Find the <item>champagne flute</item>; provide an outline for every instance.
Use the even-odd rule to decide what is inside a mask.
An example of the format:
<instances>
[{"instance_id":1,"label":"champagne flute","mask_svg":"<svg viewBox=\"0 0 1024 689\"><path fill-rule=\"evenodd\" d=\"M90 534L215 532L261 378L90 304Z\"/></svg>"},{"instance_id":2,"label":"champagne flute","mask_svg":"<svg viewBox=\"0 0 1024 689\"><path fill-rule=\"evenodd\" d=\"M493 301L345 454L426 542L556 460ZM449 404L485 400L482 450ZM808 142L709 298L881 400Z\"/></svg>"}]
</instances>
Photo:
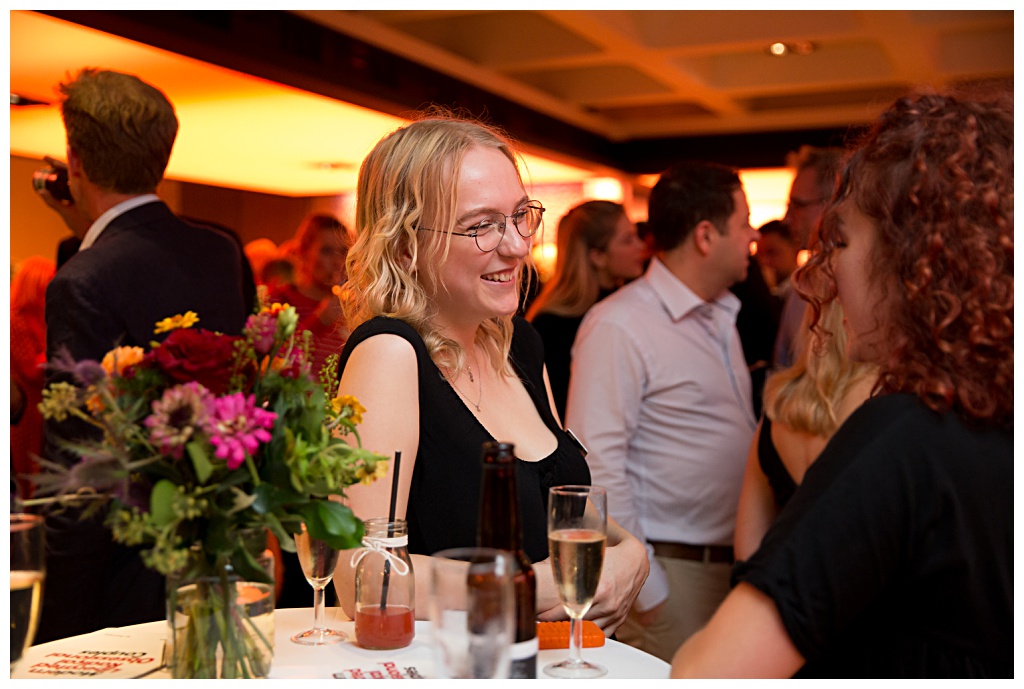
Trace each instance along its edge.
<instances>
[{"instance_id":1,"label":"champagne flute","mask_svg":"<svg viewBox=\"0 0 1024 689\"><path fill-rule=\"evenodd\" d=\"M607 669L600 665L582 660L582 619L592 604L601 574L607 535L607 501L605 489L593 486L557 486L550 489L548 519L549 548L557 591L570 620L570 658L562 662L546 666L543 671L549 676L561 678L597 678L607 674Z\"/></svg>"},{"instance_id":2,"label":"champagne flute","mask_svg":"<svg viewBox=\"0 0 1024 689\"><path fill-rule=\"evenodd\" d=\"M304 523L300 533L295 534L297 554L305 577L314 590L314 628L291 636L293 642L306 645L325 645L338 643L347 639L345 632L324 628L324 589L331 582L339 557L339 552L331 547L324 541L310 536Z\"/></svg>"},{"instance_id":3,"label":"champagne flute","mask_svg":"<svg viewBox=\"0 0 1024 689\"><path fill-rule=\"evenodd\" d=\"M28 514L10 514L10 584L11 646L10 665L12 669L21 658L25 650L32 645L39 620L43 585L45 578L45 538L44 521L41 516Z\"/></svg>"}]
</instances>

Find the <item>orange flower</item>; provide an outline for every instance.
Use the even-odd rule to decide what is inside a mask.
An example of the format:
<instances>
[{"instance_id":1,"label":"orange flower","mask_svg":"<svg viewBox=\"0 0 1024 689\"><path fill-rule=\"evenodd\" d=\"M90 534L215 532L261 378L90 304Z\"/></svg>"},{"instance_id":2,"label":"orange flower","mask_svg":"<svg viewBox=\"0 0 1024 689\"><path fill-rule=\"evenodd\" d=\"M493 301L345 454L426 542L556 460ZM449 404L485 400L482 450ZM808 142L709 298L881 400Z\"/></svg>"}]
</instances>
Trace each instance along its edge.
<instances>
[{"instance_id":1,"label":"orange flower","mask_svg":"<svg viewBox=\"0 0 1024 689\"><path fill-rule=\"evenodd\" d=\"M117 347L106 354L101 363L102 367L107 371L108 375L116 375L121 376L126 368L142 361L145 353L143 349L139 347Z\"/></svg>"}]
</instances>

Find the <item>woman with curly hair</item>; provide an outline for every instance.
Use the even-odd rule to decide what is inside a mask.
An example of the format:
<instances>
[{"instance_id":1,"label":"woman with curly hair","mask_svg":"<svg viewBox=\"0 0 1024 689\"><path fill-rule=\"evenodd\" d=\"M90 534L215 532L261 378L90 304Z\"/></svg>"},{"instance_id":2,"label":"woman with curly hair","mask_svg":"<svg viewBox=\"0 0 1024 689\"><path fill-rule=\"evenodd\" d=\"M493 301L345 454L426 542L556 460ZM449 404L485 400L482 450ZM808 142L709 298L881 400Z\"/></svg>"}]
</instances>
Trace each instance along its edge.
<instances>
[{"instance_id":1,"label":"woman with curly hair","mask_svg":"<svg viewBox=\"0 0 1024 689\"><path fill-rule=\"evenodd\" d=\"M482 443L498 439L515 444L523 546L535 564L538 612L546 619L564 619L548 558L546 507L548 487L591 481L583 455L555 419L539 336L525 320L515 316L533 237L541 225L543 206L528 196L521 180L517 153L500 133L476 121L434 115L414 122L384 137L364 160L359 173L356 215L356 239L347 259L349 299L345 299L347 321L355 327L341 355L339 394L355 395L367 409L359 429L363 447L387 454L402 451L395 515L409 522L409 548L417 577L429 575L428 556L443 549L476 545L480 494ZM645 548L638 540L609 519L608 547L599 590L589 616L610 634L623 620L648 573ZM348 504L364 518L388 514L391 478L348 489ZM335 579L341 605L351 614L354 576L350 561L343 553ZM426 579L416 581L417 591L429 591ZM427 605L417 605L417 616L424 617Z\"/></svg>"},{"instance_id":2,"label":"woman with curly hair","mask_svg":"<svg viewBox=\"0 0 1024 689\"><path fill-rule=\"evenodd\" d=\"M705 628L680 648L673 662L673 676L984 677L1010 677L1013 673L1013 114L1010 98L964 100L953 96L926 95L898 100L882 116L845 165L839 188L822 222L820 247L796 285L808 296L816 316L836 297L844 309L849 356L879 367L877 390L836 432L754 554L735 569L736 586Z\"/></svg>"}]
</instances>

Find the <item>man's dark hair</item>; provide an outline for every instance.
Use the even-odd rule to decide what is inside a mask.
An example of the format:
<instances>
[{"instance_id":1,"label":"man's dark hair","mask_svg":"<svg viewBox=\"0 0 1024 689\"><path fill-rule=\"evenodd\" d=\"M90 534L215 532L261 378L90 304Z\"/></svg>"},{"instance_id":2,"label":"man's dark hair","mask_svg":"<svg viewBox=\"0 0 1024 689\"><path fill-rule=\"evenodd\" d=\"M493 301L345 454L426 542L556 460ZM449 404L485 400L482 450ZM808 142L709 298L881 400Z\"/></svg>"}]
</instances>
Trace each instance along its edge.
<instances>
[{"instance_id":1,"label":"man's dark hair","mask_svg":"<svg viewBox=\"0 0 1024 689\"><path fill-rule=\"evenodd\" d=\"M714 163L688 161L674 165L663 173L651 193L649 201L648 224L658 250L666 251L674 248L684 241L702 220L710 221L720 232L724 232L726 222L735 210L733 193L742 186L736 169Z\"/></svg>"},{"instance_id":2,"label":"man's dark hair","mask_svg":"<svg viewBox=\"0 0 1024 689\"><path fill-rule=\"evenodd\" d=\"M794 245L797 241L793 234L792 228L786 223L780 220L773 220L766 223L759 228L758 232L761 236L770 235L775 235L779 237L783 240Z\"/></svg>"}]
</instances>

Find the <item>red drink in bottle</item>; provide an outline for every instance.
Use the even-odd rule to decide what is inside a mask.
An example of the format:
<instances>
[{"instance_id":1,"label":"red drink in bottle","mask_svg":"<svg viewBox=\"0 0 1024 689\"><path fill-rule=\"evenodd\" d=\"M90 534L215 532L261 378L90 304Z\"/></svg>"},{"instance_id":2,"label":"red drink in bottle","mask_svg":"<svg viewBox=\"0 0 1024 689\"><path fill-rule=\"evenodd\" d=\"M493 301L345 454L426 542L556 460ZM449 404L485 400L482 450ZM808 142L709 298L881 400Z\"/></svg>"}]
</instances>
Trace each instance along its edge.
<instances>
[{"instance_id":1,"label":"red drink in bottle","mask_svg":"<svg viewBox=\"0 0 1024 689\"><path fill-rule=\"evenodd\" d=\"M365 649L384 650L402 648L410 644L415 634L414 612L408 606L394 605L387 605L383 611L380 607L364 607L355 614L355 631L358 644Z\"/></svg>"}]
</instances>

